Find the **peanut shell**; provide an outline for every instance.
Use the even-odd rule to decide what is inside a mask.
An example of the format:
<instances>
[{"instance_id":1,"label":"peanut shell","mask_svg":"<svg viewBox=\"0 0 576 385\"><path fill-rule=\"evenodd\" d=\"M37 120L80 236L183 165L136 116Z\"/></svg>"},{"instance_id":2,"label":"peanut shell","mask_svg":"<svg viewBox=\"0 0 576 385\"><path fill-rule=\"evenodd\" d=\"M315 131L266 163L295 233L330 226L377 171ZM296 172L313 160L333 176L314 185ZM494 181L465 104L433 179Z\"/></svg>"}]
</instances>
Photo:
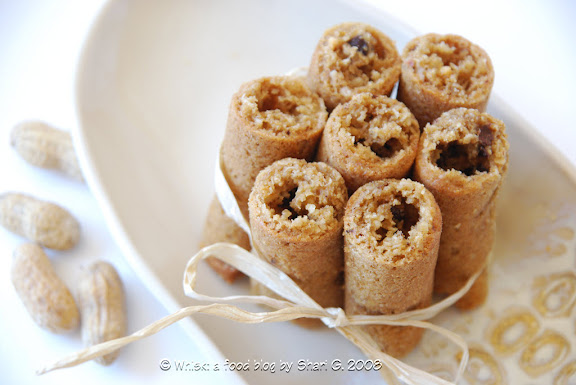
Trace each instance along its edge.
<instances>
[{"instance_id":1,"label":"peanut shell","mask_svg":"<svg viewBox=\"0 0 576 385\"><path fill-rule=\"evenodd\" d=\"M13 285L22 302L36 324L43 328L55 333L61 333L73 330L78 327L80 318L78 308L70 291L62 280L57 275L48 257L39 245L32 243L27 243L20 246L14 251L13 262L11 270L11 277Z\"/></svg>"},{"instance_id":2,"label":"peanut shell","mask_svg":"<svg viewBox=\"0 0 576 385\"><path fill-rule=\"evenodd\" d=\"M9 230L41 245L48 248L59 250L66 250L75 246L79 239L80 233L80 225L70 212L54 203L43 201L29 195L11 192L0 195L0 224Z\"/></svg>"},{"instance_id":3,"label":"peanut shell","mask_svg":"<svg viewBox=\"0 0 576 385\"><path fill-rule=\"evenodd\" d=\"M73 145L71 136L68 132L58 129L40 121L23 121L15 126L11 133L11 145L22 158L32 165L39 167L58 170L67 175L77 180L82 181L84 180Z\"/></svg>"},{"instance_id":4,"label":"peanut shell","mask_svg":"<svg viewBox=\"0 0 576 385\"><path fill-rule=\"evenodd\" d=\"M78 300L80 305L82 317L82 337L86 346L90 346L125 336L126 332L126 320L125 299L123 286L119 276L114 267L107 262L99 261L89 266L83 274L79 284L78 293ZM119 349L106 355L93 359L103 365L109 365L118 357Z\"/></svg>"}]
</instances>

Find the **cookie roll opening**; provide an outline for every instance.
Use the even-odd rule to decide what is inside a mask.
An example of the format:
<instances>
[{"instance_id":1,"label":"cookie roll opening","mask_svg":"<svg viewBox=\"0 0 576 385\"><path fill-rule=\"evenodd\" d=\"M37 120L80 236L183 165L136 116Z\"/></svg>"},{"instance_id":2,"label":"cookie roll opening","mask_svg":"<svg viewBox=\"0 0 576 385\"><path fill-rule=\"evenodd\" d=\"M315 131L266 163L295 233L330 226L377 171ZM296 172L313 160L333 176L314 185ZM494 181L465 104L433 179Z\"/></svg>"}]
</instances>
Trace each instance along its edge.
<instances>
[{"instance_id":1,"label":"cookie roll opening","mask_svg":"<svg viewBox=\"0 0 576 385\"><path fill-rule=\"evenodd\" d=\"M382 227L375 232L383 238L388 234L400 231L405 238L409 237L409 232L418 221L420 217L418 209L415 205L407 203L405 198L400 196L393 199L400 202L390 206L390 212L392 216L391 221L382 222Z\"/></svg>"},{"instance_id":2,"label":"cookie roll opening","mask_svg":"<svg viewBox=\"0 0 576 385\"><path fill-rule=\"evenodd\" d=\"M316 237L331 231L341 225L345 204L348 197L343 179L336 170L323 163L309 163L304 160L286 158L275 163L261 172L256 183L251 195L251 215L253 219L257 218L267 227L279 232L284 232L282 236L288 236L292 233L301 233L305 237Z\"/></svg>"},{"instance_id":3,"label":"cookie roll opening","mask_svg":"<svg viewBox=\"0 0 576 385\"><path fill-rule=\"evenodd\" d=\"M387 180L371 183L361 188L357 199L351 200L355 204L348 208L348 223L345 227L346 236L350 244L354 244L368 252L373 253L374 258L394 264L407 258L411 259L418 258L418 254L413 251L420 248L433 227L436 204L428 191L424 193L424 187L408 180Z\"/></svg>"},{"instance_id":4,"label":"cookie roll opening","mask_svg":"<svg viewBox=\"0 0 576 385\"><path fill-rule=\"evenodd\" d=\"M376 96L369 93L362 93L352 97L350 101L340 105L333 110L326 124L316 156L317 160L326 162L335 168L342 174L351 193L355 191L361 186L369 182L389 178L400 179L408 176L416 155L420 133L418 123L413 115L403 103L385 96Z\"/></svg>"},{"instance_id":5,"label":"cookie roll opening","mask_svg":"<svg viewBox=\"0 0 576 385\"><path fill-rule=\"evenodd\" d=\"M255 129L261 129L276 135L288 135L307 131L321 129L319 122L325 121L326 117L325 107L321 99L311 92L301 78L284 76L262 78L243 85L242 92L239 102L239 111L253 124Z\"/></svg>"},{"instance_id":6,"label":"cookie roll opening","mask_svg":"<svg viewBox=\"0 0 576 385\"><path fill-rule=\"evenodd\" d=\"M492 147L494 140L494 130L498 128L493 128L491 123L487 123L478 122L468 129L471 135L462 136L454 140L444 140L437 143L436 148L433 152L431 158L434 164L441 169L445 171L455 170L460 172L466 176L473 176L482 173L488 173L494 165L494 155L495 151Z\"/></svg>"},{"instance_id":7,"label":"cookie roll opening","mask_svg":"<svg viewBox=\"0 0 576 385\"><path fill-rule=\"evenodd\" d=\"M407 51L404 55L407 64L421 81L430 86L454 96L462 97L478 92L485 92L485 88L493 76L492 68L487 55L480 47L474 45L466 39L456 35L444 35L430 34L416 39L407 46Z\"/></svg>"},{"instance_id":8,"label":"cookie roll opening","mask_svg":"<svg viewBox=\"0 0 576 385\"><path fill-rule=\"evenodd\" d=\"M306 192L307 186L289 185L283 186L276 196L271 196L271 200L267 202L267 206L274 212L274 215L278 215L283 219L293 220L298 218L314 220L319 218L321 212L326 211L330 212L328 216L335 216L334 210L330 210L331 205L322 203ZM329 210L322 210L327 207Z\"/></svg>"},{"instance_id":9,"label":"cookie roll opening","mask_svg":"<svg viewBox=\"0 0 576 385\"><path fill-rule=\"evenodd\" d=\"M375 81L379 77L378 70L381 65L381 61L386 59L387 55L387 49L379 39L373 34L366 30L362 31L358 30L358 34L345 41L342 41L340 45L334 48L336 54L340 60L348 65L339 67L344 78L348 80L353 87L364 85L371 81Z\"/></svg>"},{"instance_id":10,"label":"cookie roll opening","mask_svg":"<svg viewBox=\"0 0 576 385\"><path fill-rule=\"evenodd\" d=\"M353 95L364 92L370 92L376 95L390 95L394 86L400 75L401 60L395 44L386 34L367 24L350 22L336 25L326 30L318 42L312 57L307 77L311 86L324 100L328 109L333 110L336 106L349 100Z\"/></svg>"},{"instance_id":11,"label":"cookie roll opening","mask_svg":"<svg viewBox=\"0 0 576 385\"><path fill-rule=\"evenodd\" d=\"M381 158L390 158L396 155L402 149L410 145L411 139L411 135L415 134L416 130L410 131L411 125L409 119L405 116L406 114L400 107L393 104L385 105L380 105L376 103L370 103L365 102L364 108L354 111L350 116L345 118L348 122L342 125L343 129L347 130L354 139L354 146L364 146L368 148L375 154Z\"/></svg>"}]
</instances>

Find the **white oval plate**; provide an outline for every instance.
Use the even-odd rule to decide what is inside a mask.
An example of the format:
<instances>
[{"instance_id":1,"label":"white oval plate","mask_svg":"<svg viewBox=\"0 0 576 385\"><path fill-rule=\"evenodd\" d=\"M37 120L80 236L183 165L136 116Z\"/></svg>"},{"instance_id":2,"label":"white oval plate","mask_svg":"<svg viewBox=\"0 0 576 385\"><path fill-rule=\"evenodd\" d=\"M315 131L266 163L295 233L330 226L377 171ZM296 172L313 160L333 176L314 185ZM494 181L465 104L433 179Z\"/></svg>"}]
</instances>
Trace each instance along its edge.
<instances>
[{"instance_id":1,"label":"white oval plate","mask_svg":"<svg viewBox=\"0 0 576 385\"><path fill-rule=\"evenodd\" d=\"M169 311L194 303L183 295L182 276L187 260L197 249L208 205L214 193L212 179L216 152L224 131L230 97L243 81L266 75L280 74L307 64L318 38L327 27L343 21L360 20L374 25L392 37L400 50L415 32L376 9L345 2L299 0L287 2L258 0L242 1L170 1L156 2L117 0L106 5L86 43L77 80L77 97L80 126L73 134L90 188L97 197L115 237L134 268ZM576 172L562 159L557 159L552 148L498 98L493 96L488 111L506 122L511 144L510 172L502 192L493 276L493 288L487 305L476 311L464 314L449 310L435 321L456 329L483 353L474 355L475 369L523 382L532 378L520 365L526 345L504 356L486 337L512 304L528 310L539 322L538 334L548 327L559 332L574 349L574 335L568 316L551 317L536 306L540 285L550 285L560 272L573 271L576 194ZM380 378L375 372L330 370L331 361L364 358L353 345L331 330L309 331L290 324L242 325L213 317L199 316L184 323L187 332L205 347L207 355L218 361L249 362L251 370L241 374L252 383L294 383L306 378L321 384L351 384ZM455 369L455 353L427 332L423 345L408 360L437 373ZM200 286L205 293L229 294L248 291L246 282L228 286L206 268ZM561 357L537 377L539 381L558 375L568 359ZM328 364L319 372L297 369L299 359ZM275 363L275 373L254 370L254 362ZM281 363L293 363L290 374L280 374ZM570 283L559 287L570 290ZM568 303L569 315L575 311Z\"/></svg>"}]
</instances>

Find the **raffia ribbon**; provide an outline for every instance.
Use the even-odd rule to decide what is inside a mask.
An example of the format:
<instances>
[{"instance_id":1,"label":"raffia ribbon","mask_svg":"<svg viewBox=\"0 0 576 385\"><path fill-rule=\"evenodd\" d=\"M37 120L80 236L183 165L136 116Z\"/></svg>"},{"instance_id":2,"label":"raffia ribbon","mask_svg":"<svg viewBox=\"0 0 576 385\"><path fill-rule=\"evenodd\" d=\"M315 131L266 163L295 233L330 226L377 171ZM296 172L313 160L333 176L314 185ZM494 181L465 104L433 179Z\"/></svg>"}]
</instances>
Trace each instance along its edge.
<instances>
[{"instance_id":1,"label":"raffia ribbon","mask_svg":"<svg viewBox=\"0 0 576 385\"><path fill-rule=\"evenodd\" d=\"M211 304L186 307L157 321L131 335L92 346L39 369L36 373L41 374L54 370L74 366L112 352L126 345L154 334L182 319L198 313L209 314L243 323L281 322L304 317L321 319L328 327L333 328L354 344L370 359L378 360L383 364L380 372L389 385L401 384L416 385L455 385L462 376L467 364L469 356L467 344L462 337L446 329L426 321L452 305L466 294L479 276L481 271L471 277L459 291L428 307L392 315L348 315L340 308L323 308L312 299L284 273L254 254L236 245L227 243L218 243L202 249L190 259L185 269L183 286L186 295L197 300L206 301ZM373 339L360 326L371 324L420 327L439 333L460 347L463 351L457 373L453 382L448 381L409 365L382 352ZM233 266L276 293L284 299L277 299L266 296L244 295L217 297L202 294L196 291L197 271L200 261L210 256L215 257ZM249 228L239 209L220 167L216 167L215 180L216 193L226 213L250 234ZM240 303L249 303L263 305L273 309L273 311L251 312L234 305Z\"/></svg>"}]
</instances>

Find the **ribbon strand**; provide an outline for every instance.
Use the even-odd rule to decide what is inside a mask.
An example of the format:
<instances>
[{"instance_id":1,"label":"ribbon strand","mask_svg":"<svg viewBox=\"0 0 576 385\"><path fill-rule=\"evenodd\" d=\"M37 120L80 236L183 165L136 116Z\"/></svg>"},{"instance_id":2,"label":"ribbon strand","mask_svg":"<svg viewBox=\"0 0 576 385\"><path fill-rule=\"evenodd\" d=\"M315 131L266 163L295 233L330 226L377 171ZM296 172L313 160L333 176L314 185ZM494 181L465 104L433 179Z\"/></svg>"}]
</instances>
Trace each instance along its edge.
<instances>
[{"instance_id":1,"label":"ribbon strand","mask_svg":"<svg viewBox=\"0 0 576 385\"><path fill-rule=\"evenodd\" d=\"M132 335L92 346L46 366L36 372L42 374L57 369L74 366L95 358L112 352L126 345L154 334L182 319L197 313L208 314L243 323L282 322L304 317L322 319L327 326L332 327L353 343L371 359L380 360L383 364L381 373L390 385L399 380L411 385L453 385L462 375L468 360L468 352L466 342L455 333L423 320L433 317L438 311L436 304L419 312L418 319L410 319L406 316L398 317L399 315L360 316L356 315L346 316L342 309L323 308L314 301L281 271L263 261L257 256L235 245L226 243L218 243L200 250L187 264L184 276L184 286L186 295L192 298L212 302L208 305L191 306L182 309L151 324ZM359 325L378 324L421 327L440 333L458 345L463 351L459 369L454 383L441 379L426 372L408 365L382 352L371 338ZM195 289L198 263L209 256L215 256L237 268L279 294L290 298L290 300L279 300L264 296L238 296L214 297L199 293ZM270 307L277 310L266 312L250 312L228 303L254 303ZM463 289L453 295L455 301L467 292ZM444 306L452 301L443 301Z\"/></svg>"}]
</instances>

